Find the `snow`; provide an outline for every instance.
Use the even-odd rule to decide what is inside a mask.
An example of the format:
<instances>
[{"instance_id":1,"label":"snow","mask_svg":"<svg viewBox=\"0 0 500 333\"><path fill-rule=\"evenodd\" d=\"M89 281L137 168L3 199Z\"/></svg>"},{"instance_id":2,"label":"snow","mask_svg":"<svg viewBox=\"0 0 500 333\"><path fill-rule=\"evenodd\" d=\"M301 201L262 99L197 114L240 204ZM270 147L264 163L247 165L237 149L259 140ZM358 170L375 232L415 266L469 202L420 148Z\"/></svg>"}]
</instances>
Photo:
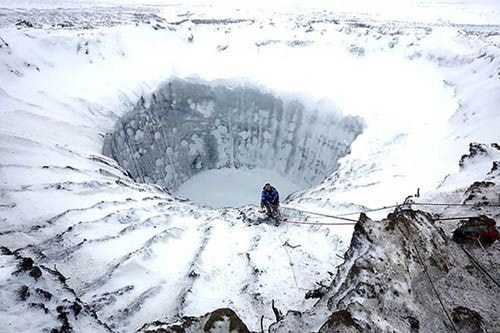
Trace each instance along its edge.
<instances>
[{"instance_id":1,"label":"snow","mask_svg":"<svg viewBox=\"0 0 500 333\"><path fill-rule=\"evenodd\" d=\"M176 195L188 198L195 202L205 204L212 207L237 207L251 204L260 205L260 193L264 184L269 182L279 190L281 200L284 200L287 196L293 192L298 191L300 187L281 175L277 171L258 168L252 169L242 169L224 168L222 169L214 169L202 172L194 176L180 186L175 193Z\"/></svg>"},{"instance_id":2,"label":"snow","mask_svg":"<svg viewBox=\"0 0 500 333\"><path fill-rule=\"evenodd\" d=\"M353 0L349 1L337 0L275 0L271 1L257 0L250 2L242 0L187 0L182 2L170 0L64 0L56 2L58 7L78 8L84 6L94 6L102 8L120 6L141 6L145 8L164 7L165 15L171 15L177 9L194 8L206 12L215 17L225 15L239 16L250 13L262 13L267 11L293 13L308 11L321 11L326 10L341 14L357 15L362 18L376 18L382 20L390 20L473 24L484 23L494 24L499 22L500 4L495 0L380 0L375 2L370 0ZM18 8L33 8L54 9L54 0L18 0L14 2L7 0L0 0L1 7ZM235 13L236 8L240 11Z\"/></svg>"},{"instance_id":3,"label":"snow","mask_svg":"<svg viewBox=\"0 0 500 333\"><path fill-rule=\"evenodd\" d=\"M297 185L316 185L337 168L339 159L349 153L349 146L362 131L362 123L359 117L341 116L333 104L319 103L313 107L308 107L296 100L286 102L282 99L249 85L232 87L226 83L175 79L162 86L152 94L150 105L145 108L143 99L129 112L117 121L112 133L106 137L103 152L131 172L134 178L143 182L153 182L174 192L182 182L203 171L227 167L272 169L293 180ZM209 101L214 103L214 110L209 116L191 107L193 103L204 103ZM147 133L137 140L137 132Z\"/></svg>"},{"instance_id":4,"label":"snow","mask_svg":"<svg viewBox=\"0 0 500 333\"><path fill-rule=\"evenodd\" d=\"M77 297L74 292L49 269L42 266L32 266L38 268L41 274L37 279L30 275L31 267L26 270L21 267L27 265L21 259L27 259L11 253L3 253L3 248L0 253L0 309L0 321L2 325L2 332L8 333L23 332L38 332L62 329L63 318L67 318L69 327L77 332L109 332L109 329L99 322ZM81 312L76 313L74 305L80 306ZM66 312L67 316L60 312ZM24 287L25 292L21 293Z\"/></svg>"},{"instance_id":5,"label":"snow","mask_svg":"<svg viewBox=\"0 0 500 333\"><path fill-rule=\"evenodd\" d=\"M216 307L229 306L237 310L253 330L258 330L262 313L266 326L274 320L268 303L274 298L282 310L306 310L313 301L303 299L304 289L314 288L317 281L328 283L328 273L339 264L354 229L350 226L254 225L244 221L240 212L246 209L257 215L255 207L236 209L215 209L195 203L200 202L216 207L258 204L263 182L276 184L283 200L287 193L298 191L285 205L333 214L393 204L418 189L438 202L449 196L441 192L463 186L488 172L491 160L478 161L464 168L465 175L450 176L444 187L438 187L443 178L460 170L457 162L471 141L497 142L500 125L498 69L500 65L498 4L464 2L459 5L426 2L426 9L403 5L385 16L362 9L367 2L342 7L345 11L318 11L312 6L265 9L203 6L145 6L131 5L105 8L94 1L0 1L0 244L33 257L47 267L57 267L68 279L69 286L118 332L130 332L155 319L174 321L185 315L200 315ZM101 154L105 136L144 96L146 108L152 105L153 95L167 80L194 77L207 83L222 80L231 88L254 86L288 103L298 99L308 111L321 109L333 118L362 116L364 129L349 147L351 152L327 171L325 182L304 181L302 171L293 175L268 167L280 157L270 150L257 169L212 169L190 177L176 194L189 197L193 203L171 196L163 187L135 182L119 164ZM181 137L181 128L167 128L177 143L146 163L179 173L190 167L187 163L166 165L167 157L182 147L191 158L204 151L200 136ZM10 274L16 262L1 258L0 285L10 304L17 304ZM225 136L231 129L220 118L212 130L229 151L235 147ZM152 133L130 122L131 134L138 142L150 136L161 140L160 131ZM218 112L212 104L192 103L192 109L206 120ZM330 143L332 128L322 123L309 129L323 142ZM296 286L283 245L285 240L300 247L290 250L298 280ZM20 331L30 331L19 318L23 306L6 313ZM196 24L192 19L250 19L239 23ZM309 153L329 159L314 140L309 141ZM14 27L14 23L22 19L33 21L37 28ZM56 26L69 16L76 22L70 29ZM311 221L332 221L299 214L293 218ZM299 121L282 124L291 133L299 127ZM264 139L271 141L276 131L269 130ZM144 147L128 154L140 157ZM248 140L248 130L236 133ZM229 153L226 166L235 167ZM270 129L278 123L270 117ZM168 24L189 18L183 24Z\"/></svg>"}]
</instances>

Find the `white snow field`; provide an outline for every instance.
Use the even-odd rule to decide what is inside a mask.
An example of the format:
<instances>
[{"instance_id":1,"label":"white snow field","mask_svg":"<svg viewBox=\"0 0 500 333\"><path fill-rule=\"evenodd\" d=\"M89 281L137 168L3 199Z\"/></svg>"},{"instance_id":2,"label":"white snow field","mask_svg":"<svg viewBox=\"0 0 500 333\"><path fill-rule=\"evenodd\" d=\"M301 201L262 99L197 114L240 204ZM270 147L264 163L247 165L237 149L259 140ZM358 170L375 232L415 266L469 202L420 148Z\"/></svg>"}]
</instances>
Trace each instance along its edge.
<instances>
[{"instance_id":1,"label":"white snow field","mask_svg":"<svg viewBox=\"0 0 500 333\"><path fill-rule=\"evenodd\" d=\"M460 157L468 152L469 142L497 143L500 138L500 5L493 1L383 1L384 8L367 1L329 3L259 2L253 7L246 2L178 3L155 1L12 1L0 0L0 247L0 328L6 332L39 332L71 326L76 332L133 332L156 320L174 322L185 316L200 316L216 308L231 307L254 332L274 322L271 300L283 310L309 310L317 301L303 297L319 283L329 285L351 239L353 225L305 225L284 223L278 228L260 218L257 206L263 182L276 183L286 206L331 214L341 214L398 203L417 190L431 200L451 200L456 190L484 177L488 167L470 168L466 174L458 174ZM196 82L214 94L243 91L236 100L219 99L221 109L211 110L211 99L192 90L175 90L175 82ZM337 220L282 209L290 221L332 222ZM25 257L32 258L42 274L35 279L18 267ZM309 318L308 329L317 331L329 316L323 312ZM247 92L265 100L263 106L245 97ZM369 214L372 220L386 216L389 209ZM84 307L77 321L77 303Z\"/></svg>"}]
</instances>

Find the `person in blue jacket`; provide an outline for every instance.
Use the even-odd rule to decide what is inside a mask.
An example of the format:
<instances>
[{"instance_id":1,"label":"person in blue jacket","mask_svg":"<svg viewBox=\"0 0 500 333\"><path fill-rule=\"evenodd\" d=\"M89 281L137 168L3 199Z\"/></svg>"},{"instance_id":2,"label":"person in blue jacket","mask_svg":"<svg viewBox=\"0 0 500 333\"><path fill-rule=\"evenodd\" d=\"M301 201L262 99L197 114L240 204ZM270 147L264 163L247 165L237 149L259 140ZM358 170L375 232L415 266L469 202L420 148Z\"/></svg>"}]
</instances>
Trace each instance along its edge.
<instances>
[{"instance_id":1,"label":"person in blue jacket","mask_svg":"<svg viewBox=\"0 0 500 333\"><path fill-rule=\"evenodd\" d=\"M266 183L262 190L261 199L261 208L265 208L269 217L274 218L275 224L277 227L279 224L279 194L275 187L270 185L272 184Z\"/></svg>"}]
</instances>

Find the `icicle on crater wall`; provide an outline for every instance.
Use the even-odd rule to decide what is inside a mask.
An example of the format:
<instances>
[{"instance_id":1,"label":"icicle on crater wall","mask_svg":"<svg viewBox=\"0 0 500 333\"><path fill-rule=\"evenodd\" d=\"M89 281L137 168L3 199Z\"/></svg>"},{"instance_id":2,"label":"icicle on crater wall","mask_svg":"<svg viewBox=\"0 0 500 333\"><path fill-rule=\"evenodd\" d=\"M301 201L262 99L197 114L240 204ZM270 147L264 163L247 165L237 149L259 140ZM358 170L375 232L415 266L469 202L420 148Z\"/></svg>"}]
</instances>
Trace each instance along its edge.
<instances>
[{"instance_id":1,"label":"icicle on crater wall","mask_svg":"<svg viewBox=\"0 0 500 333\"><path fill-rule=\"evenodd\" d=\"M104 154L113 158L123 167L130 171L136 181L159 184L174 191L184 182L197 173L214 168L252 168L257 167L275 170L303 188L318 184L338 168L338 160L350 152L350 145L362 131L362 121L359 117L340 116L338 112L314 109L308 110L298 101L285 102L280 98L251 87L240 87L231 88L224 84L204 83L179 80L173 80L163 85L153 94L147 103L142 97L134 108L117 121L113 132L106 137L103 149Z\"/></svg>"}]
</instances>

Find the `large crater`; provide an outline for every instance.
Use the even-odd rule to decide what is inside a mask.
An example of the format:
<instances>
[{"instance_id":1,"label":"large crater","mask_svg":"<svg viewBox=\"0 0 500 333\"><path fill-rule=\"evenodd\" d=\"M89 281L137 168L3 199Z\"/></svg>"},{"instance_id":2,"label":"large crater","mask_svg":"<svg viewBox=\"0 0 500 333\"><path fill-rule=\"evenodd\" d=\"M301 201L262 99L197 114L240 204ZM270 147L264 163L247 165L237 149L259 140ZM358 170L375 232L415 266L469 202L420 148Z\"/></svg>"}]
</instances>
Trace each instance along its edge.
<instances>
[{"instance_id":1,"label":"large crater","mask_svg":"<svg viewBox=\"0 0 500 333\"><path fill-rule=\"evenodd\" d=\"M194 176L208 170L229 168L250 170L257 169L281 175L302 189L318 184L338 168L338 160L350 152L350 145L363 129L360 117L341 116L339 111L323 102L308 108L297 100L288 101L250 86L231 87L227 82L202 82L176 79L162 85L148 100L141 98L134 108L117 121L113 132L105 138L103 153L118 161L120 165L129 170L136 181L159 184L174 192L185 182Z\"/></svg>"}]
</instances>

